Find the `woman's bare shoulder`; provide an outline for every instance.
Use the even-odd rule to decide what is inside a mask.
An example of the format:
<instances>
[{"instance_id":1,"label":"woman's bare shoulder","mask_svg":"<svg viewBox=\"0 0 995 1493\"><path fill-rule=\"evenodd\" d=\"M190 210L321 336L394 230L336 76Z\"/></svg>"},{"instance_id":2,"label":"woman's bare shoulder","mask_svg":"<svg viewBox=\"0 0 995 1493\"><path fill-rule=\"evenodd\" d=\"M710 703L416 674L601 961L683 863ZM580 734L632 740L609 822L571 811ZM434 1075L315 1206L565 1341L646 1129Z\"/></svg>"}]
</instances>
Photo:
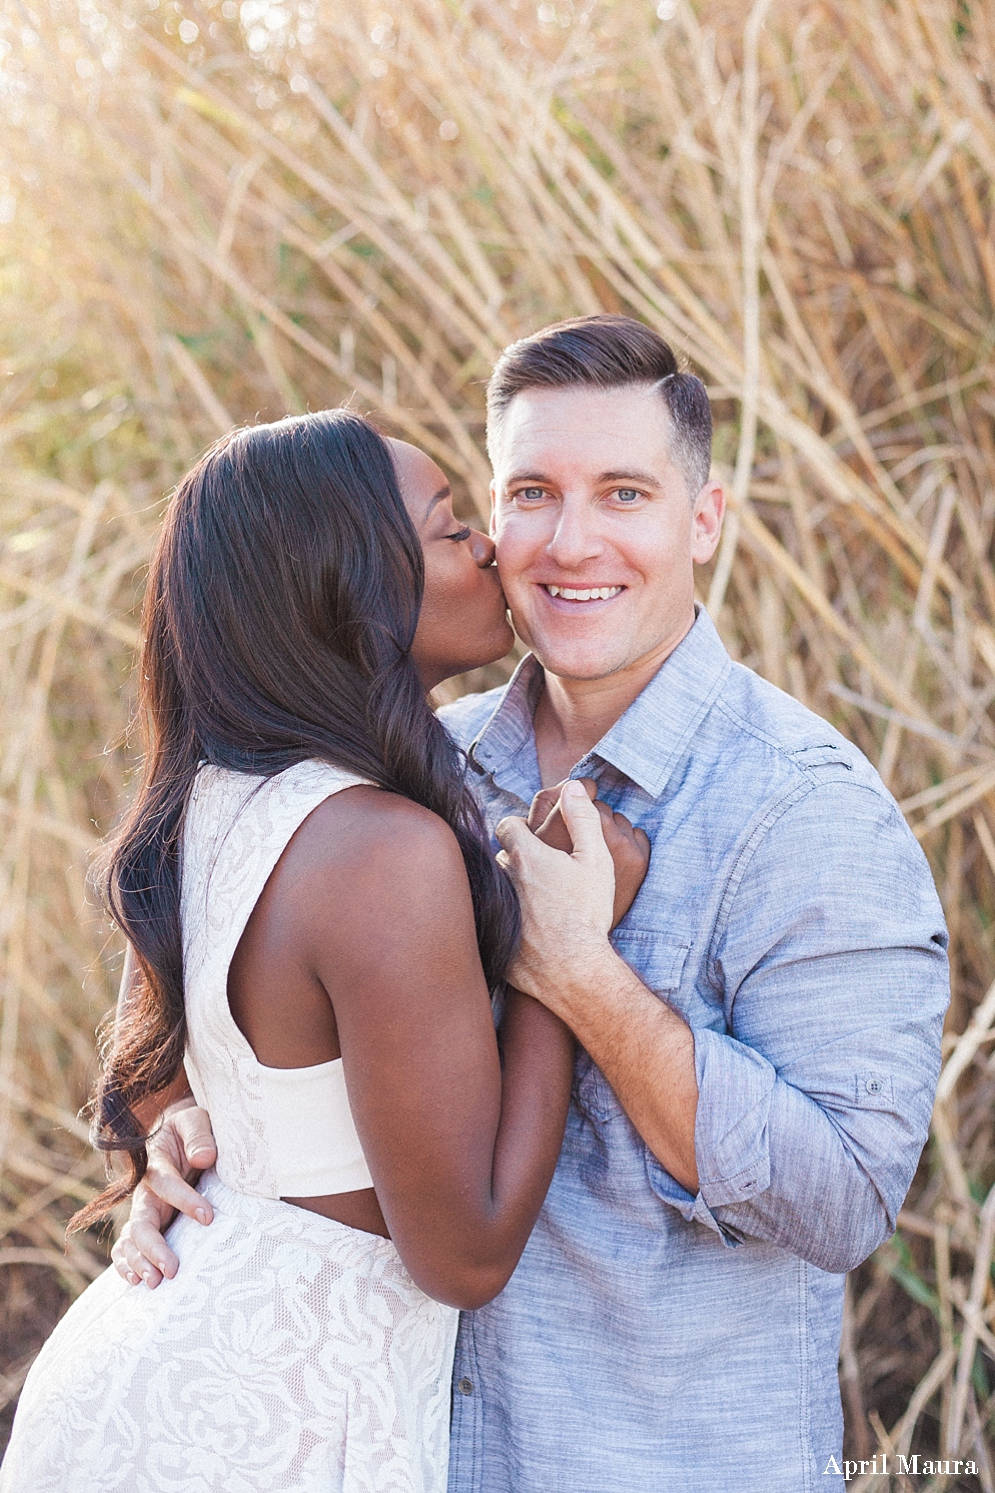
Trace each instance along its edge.
<instances>
[{"instance_id":1,"label":"woman's bare shoulder","mask_svg":"<svg viewBox=\"0 0 995 1493\"><path fill-rule=\"evenodd\" d=\"M440 816L406 798L367 786L356 786L334 795L315 809L284 852L276 893L285 926L331 998L341 1027L356 1005L364 1021L397 1009L423 981L433 985L454 980L472 990L480 975L470 886L460 848L452 829Z\"/></svg>"},{"instance_id":2,"label":"woman's bare shoulder","mask_svg":"<svg viewBox=\"0 0 995 1493\"><path fill-rule=\"evenodd\" d=\"M391 881L422 873L437 877L449 871L465 875L460 849L453 830L438 814L406 797L369 785L356 785L330 796L317 806L299 828L288 848L294 861L308 865L312 872L347 873L360 864L367 874L374 869L388 874Z\"/></svg>"}]
</instances>

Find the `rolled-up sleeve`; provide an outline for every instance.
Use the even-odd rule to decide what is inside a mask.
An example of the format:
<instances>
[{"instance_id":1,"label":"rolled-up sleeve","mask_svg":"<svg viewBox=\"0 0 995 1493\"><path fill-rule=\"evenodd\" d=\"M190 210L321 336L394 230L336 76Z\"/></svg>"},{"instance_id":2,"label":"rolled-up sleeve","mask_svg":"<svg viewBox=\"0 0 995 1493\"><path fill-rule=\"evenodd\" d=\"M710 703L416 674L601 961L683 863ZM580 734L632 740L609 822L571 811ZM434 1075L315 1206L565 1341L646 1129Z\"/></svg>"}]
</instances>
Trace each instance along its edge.
<instances>
[{"instance_id":1,"label":"rolled-up sleeve","mask_svg":"<svg viewBox=\"0 0 995 1493\"><path fill-rule=\"evenodd\" d=\"M939 1069L941 1027L949 996L946 928L927 862L895 805L882 791L833 772L796 795L756 826L732 873L715 931L709 972L724 1007L724 1029L695 1030L695 1056L699 1093L696 1133L699 1196L685 1195L685 1213L718 1230L730 1244L747 1235L779 1244L829 1272L852 1270L892 1232L925 1143Z\"/></svg>"}]
</instances>

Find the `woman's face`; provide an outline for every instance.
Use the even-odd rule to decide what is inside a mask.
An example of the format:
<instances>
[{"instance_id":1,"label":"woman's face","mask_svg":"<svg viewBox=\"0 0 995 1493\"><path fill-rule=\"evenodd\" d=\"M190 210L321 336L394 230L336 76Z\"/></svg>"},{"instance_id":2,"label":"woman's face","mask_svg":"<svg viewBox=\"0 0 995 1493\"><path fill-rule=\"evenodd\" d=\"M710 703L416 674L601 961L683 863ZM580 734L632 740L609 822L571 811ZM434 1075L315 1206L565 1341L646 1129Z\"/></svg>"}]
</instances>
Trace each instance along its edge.
<instances>
[{"instance_id":1,"label":"woman's face","mask_svg":"<svg viewBox=\"0 0 995 1493\"><path fill-rule=\"evenodd\" d=\"M401 440L389 441L402 497L423 546L425 579L424 595L411 655L427 690L452 676L497 660L510 650L514 637L494 562L495 548L492 539L454 519L450 486L438 465L419 449Z\"/></svg>"}]
</instances>

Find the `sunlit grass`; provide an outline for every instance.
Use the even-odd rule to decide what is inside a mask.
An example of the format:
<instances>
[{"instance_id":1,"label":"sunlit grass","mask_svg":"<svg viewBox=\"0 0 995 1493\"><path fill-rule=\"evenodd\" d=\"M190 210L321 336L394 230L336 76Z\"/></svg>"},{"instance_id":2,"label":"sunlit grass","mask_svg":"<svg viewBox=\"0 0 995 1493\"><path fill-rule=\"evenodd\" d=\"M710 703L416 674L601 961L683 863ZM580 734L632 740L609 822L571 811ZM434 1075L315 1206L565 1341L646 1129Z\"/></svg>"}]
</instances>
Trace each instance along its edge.
<instances>
[{"instance_id":1,"label":"sunlit grass","mask_svg":"<svg viewBox=\"0 0 995 1493\"><path fill-rule=\"evenodd\" d=\"M991 1208L979 1208L995 1178L991 1132L995 882L995 579L992 575L995 249L995 22L989 7L950 0L845 0L817 7L790 0L750 9L723 0L479 6L423 0L397 7L144 0L128 9L92 0L28 0L0 15L0 534L0 797L4 1006L0 1035L1 1283L6 1312L8 1403L63 1294L77 1291L104 1259L93 1238L62 1248L63 1220L100 1176L74 1116L88 1089L95 1024L113 999L117 945L83 895L87 856L126 794L131 760L124 742L142 566L165 494L199 450L229 425L349 399L433 453L454 477L465 511L486 503L482 386L499 347L558 315L620 308L644 318L671 339L710 385L717 419L716 462L735 499L725 544L701 588L733 653L831 719L870 755L904 806L934 866L953 936L954 997L935 1132L897 1238L853 1278L841 1361L851 1445L868 1457L880 1439L976 1456L992 1414Z\"/></svg>"}]
</instances>

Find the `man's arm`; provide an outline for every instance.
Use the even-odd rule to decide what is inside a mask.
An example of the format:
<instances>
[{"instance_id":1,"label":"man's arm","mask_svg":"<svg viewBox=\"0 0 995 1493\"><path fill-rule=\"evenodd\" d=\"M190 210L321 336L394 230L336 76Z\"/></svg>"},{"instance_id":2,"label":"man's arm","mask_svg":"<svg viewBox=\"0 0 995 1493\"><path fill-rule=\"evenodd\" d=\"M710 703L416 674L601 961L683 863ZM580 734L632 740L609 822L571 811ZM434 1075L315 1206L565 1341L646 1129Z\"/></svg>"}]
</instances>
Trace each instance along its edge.
<instances>
[{"instance_id":1,"label":"man's arm","mask_svg":"<svg viewBox=\"0 0 995 1493\"><path fill-rule=\"evenodd\" d=\"M548 1003L574 1029L660 1165L650 1171L660 1198L715 1230L731 1245L745 1234L780 1245L828 1271L852 1269L891 1232L926 1138L939 1064L940 1030L949 992L942 916L924 857L891 802L870 788L834 777L792 802L746 850L733 873L712 946L709 974L725 1020L714 1029L691 1030L604 946L591 949L586 989L564 988L553 946L528 913L533 896L544 898L551 870L518 828L501 830L526 908L526 946L516 982Z\"/></svg>"},{"instance_id":2,"label":"man's arm","mask_svg":"<svg viewBox=\"0 0 995 1493\"><path fill-rule=\"evenodd\" d=\"M621 1104L652 1152L689 1193L698 1191L694 1137L698 1096L692 1030L676 1012L649 990L605 939L591 942L582 959L571 959L571 968L583 970L583 980L565 978L561 930L569 925L577 872L574 862L539 842L520 818L508 818L497 825L502 860L516 884L522 904L523 934L520 952L509 977L515 985L548 1005L571 1029L614 1088Z\"/></svg>"}]
</instances>

